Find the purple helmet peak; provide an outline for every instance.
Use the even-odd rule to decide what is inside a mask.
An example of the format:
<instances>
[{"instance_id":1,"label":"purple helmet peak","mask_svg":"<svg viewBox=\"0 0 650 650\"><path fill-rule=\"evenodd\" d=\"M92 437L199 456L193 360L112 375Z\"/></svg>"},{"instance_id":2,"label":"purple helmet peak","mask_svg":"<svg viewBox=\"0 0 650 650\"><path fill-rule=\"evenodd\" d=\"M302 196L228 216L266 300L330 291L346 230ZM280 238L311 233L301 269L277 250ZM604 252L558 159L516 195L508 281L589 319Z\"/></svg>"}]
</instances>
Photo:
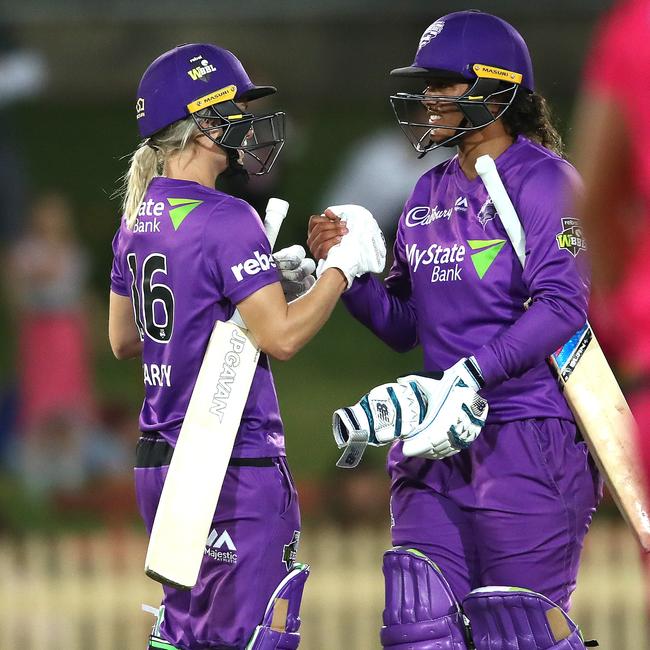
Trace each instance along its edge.
<instances>
[{"instance_id":1,"label":"purple helmet peak","mask_svg":"<svg viewBox=\"0 0 650 650\"><path fill-rule=\"evenodd\" d=\"M518 84L530 91L534 91L534 79L531 58L525 42L522 37L509 23L493 15L474 10L450 13L434 21L422 34L412 66L392 70L390 75L397 76L451 79L472 81L479 77L487 77Z\"/></svg>"}]
</instances>

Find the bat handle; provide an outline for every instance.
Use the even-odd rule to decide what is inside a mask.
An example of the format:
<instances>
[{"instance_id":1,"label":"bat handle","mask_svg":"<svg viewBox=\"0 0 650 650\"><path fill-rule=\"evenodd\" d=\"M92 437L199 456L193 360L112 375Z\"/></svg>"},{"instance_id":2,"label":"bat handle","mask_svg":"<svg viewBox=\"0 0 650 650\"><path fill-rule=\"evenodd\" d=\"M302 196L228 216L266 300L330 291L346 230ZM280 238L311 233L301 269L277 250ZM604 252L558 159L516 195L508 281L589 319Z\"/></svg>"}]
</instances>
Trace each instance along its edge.
<instances>
[{"instance_id":1,"label":"bat handle","mask_svg":"<svg viewBox=\"0 0 650 650\"><path fill-rule=\"evenodd\" d=\"M282 224L288 212L289 204L287 201L277 198L271 198L268 202L265 215L264 226L272 251L274 246ZM245 328L245 324L238 311L236 310L231 319L236 325Z\"/></svg>"},{"instance_id":2,"label":"bat handle","mask_svg":"<svg viewBox=\"0 0 650 650\"><path fill-rule=\"evenodd\" d=\"M268 202L265 215L264 225L266 233L272 249L273 249L283 221L287 214L289 206L288 202L284 200L276 198L271 198Z\"/></svg>"}]
</instances>

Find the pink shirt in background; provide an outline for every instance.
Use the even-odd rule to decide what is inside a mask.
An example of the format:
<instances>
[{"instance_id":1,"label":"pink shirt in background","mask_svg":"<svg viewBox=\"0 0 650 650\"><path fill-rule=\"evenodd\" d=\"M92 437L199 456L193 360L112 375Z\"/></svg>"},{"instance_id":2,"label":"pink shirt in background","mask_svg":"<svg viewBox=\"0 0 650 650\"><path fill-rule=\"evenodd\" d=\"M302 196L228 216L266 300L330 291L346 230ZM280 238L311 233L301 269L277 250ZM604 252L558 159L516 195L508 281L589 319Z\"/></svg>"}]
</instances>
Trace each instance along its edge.
<instances>
[{"instance_id":1,"label":"pink shirt in background","mask_svg":"<svg viewBox=\"0 0 650 650\"><path fill-rule=\"evenodd\" d=\"M632 181L634 193L643 203L644 218L634 238L635 246L629 254L628 264L621 283L603 305L597 303L592 306L593 316L600 335L609 352L615 356L621 369L637 376L650 374L650 0L631 0L615 7L600 24L588 59L585 76L585 90L587 95L616 101L630 135Z\"/></svg>"}]
</instances>

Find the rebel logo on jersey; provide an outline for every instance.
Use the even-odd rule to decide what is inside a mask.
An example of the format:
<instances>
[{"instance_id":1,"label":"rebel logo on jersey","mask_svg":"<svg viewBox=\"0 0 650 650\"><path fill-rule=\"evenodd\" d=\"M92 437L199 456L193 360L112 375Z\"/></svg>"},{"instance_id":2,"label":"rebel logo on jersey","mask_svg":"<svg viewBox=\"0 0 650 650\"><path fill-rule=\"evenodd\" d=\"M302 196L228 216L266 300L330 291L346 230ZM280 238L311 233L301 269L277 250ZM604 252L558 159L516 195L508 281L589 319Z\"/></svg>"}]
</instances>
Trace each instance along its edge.
<instances>
[{"instance_id":1,"label":"rebel logo on jersey","mask_svg":"<svg viewBox=\"0 0 650 650\"><path fill-rule=\"evenodd\" d=\"M244 279L244 274L250 276L258 274L261 271L268 271L271 267L276 268L276 263L272 256L257 250L254 253L254 257L250 258L239 264L231 266L231 270L237 281L240 282Z\"/></svg>"}]
</instances>

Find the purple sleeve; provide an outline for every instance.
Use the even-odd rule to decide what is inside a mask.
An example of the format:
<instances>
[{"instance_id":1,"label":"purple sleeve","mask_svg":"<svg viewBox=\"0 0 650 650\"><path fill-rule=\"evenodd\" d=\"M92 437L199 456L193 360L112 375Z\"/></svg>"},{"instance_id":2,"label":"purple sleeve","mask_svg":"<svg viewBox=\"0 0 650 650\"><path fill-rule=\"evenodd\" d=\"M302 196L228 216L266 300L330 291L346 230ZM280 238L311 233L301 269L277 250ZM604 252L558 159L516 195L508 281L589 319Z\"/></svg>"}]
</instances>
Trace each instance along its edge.
<instances>
[{"instance_id":1,"label":"purple sleeve","mask_svg":"<svg viewBox=\"0 0 650 650\"><path fill-rule=\"evenodd\" d=\"M355 280L350 289L344 293L342 299L349 312L383 341L398 352L405 352L415 347L418 343L416 316L411 294L411 286L408 263L407 265L400 220L394 250L394 260L389 274L383 284L374 276L367 274Z\"/></svg>"},{"instance_id":2,"label":"purple sleeve","mask_svg":"<svg viewBox=\"0 0 650 650\"><path fill-rule=\"evenodd\" d=\"M251 206L242 200L230 198L216 206L211 219L206 220L206 227L203 238L203 253L210 273L220 291L234 306L264 286L280 281L276 265L271 254L271 248L259 216Z\"/></svg>"},{"instance_id":3,"label":"purple sleeve","mask_svg":"<svg viewBox=\"0 0 650 650\"><path fill-rule=\"evenodd\" d=\"M111 290L115 293L129 298L131 294L129 285L124 276L124 272L123 265L124 261L121 254L120 237L121 228L119 228L112 241L113 260L110 277L110 282Z\"/></svg>"},{"instance_id":4,"label":"purple sleeve","mask_svg":"<svg viewBox=\"0 0 650 650\"><path fill-rule=\"evenodd\" d=\"M530 293L532 304L515 323L475 353L488 388L513 377L517 377L542 362L568 340L586 322L588 298L588 274L581 231L572 215L572 197L579 180L576 172L568 163L554 159L547 159L534 167L524 180L513 202L523 226L526 239L526 261L522 279Z\"/></svg>"}]
</instances>

